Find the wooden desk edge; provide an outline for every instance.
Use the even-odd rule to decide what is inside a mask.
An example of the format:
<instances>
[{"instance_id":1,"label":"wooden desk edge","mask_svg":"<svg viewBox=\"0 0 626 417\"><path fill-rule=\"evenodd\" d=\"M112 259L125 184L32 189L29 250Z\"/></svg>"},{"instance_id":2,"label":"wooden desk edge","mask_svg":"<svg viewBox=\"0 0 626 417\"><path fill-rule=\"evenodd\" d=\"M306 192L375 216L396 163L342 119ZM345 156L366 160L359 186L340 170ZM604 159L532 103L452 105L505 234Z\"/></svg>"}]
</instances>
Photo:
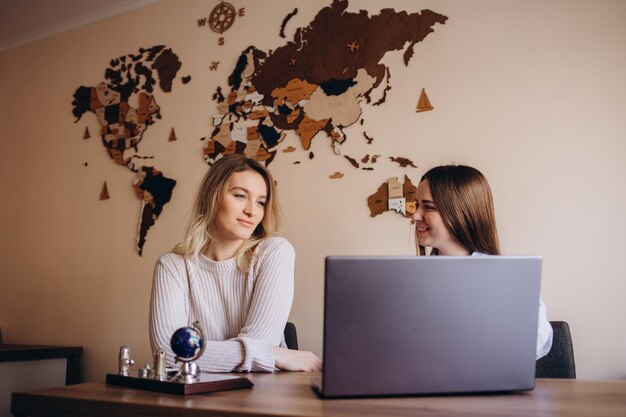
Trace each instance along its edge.
<instances>
[{"instance_id":1,"label":"wooden desk edge","mask_svg":"<svg viewBox=\"0 0 626 417\"><path fill-rule=\"evenodd\" d=\"M47 359L82 355L83 351L83 347L77 346L58 346L36 345L8 344L2 344L0 347L0 362L26 360Z\"/></svg>"},{"instance_id":2,"label":"wooden desk edge","mask_svg":"<svg viewBox=\"0 0 626 417\"><path fill-rule=\"evenodd\" d=\"M189 404L195 401L194 397L181 397L142 391L142 401L135 401L126 397L126 388L109 386L103 382L91 382L75 387L65 387L13 393L11 411L16 417L27 416L35 417L64 415L69 410L71 416L103 416L114 415L120 417L147 415L154 417L165 417L184 409L184 416L217 415L222 416L287 415L265 408L254 410L243 408L238 410L233 408L209 410L201 407L196 409ZM623 416L626 409L626 381L622 380L580 380L538 379L536 389L517 396L499 395L486 397L485 401L490 406L474 408L477 413L493 416L505 414L507 410L502 404L509 404L511 400L516 401L518 409L510 415L522 416L533 415L539 408L550 413L558 409L562 411L561 415L586 416L590 406L596 407L610 398L605 409L596 409L598 416ZM350 411L353 405L362 404L367 408L357 407L357 413L378 415L372 405L380 401L394 402L398 399L326 400L313 398L306 381L316 373L293 373L287 374L250 375L256 386L274 391L274 387L295 386L294 392L306 392L305 403L314 403L316 412L310 414L311 408L300 414L296 413L288 415L346 415L363 416ZM423 407L411 408L415 415L468 415L468 409L433 408L433 404L447 401L446 397L417 397ZM480 400L481 396L451 396L450 400L456 403ZM157 399L162 395L174 400L163 403ZM560 409L574 398L579 398L568 408ZM230 400L242 400L236 390ZM528 400L528 405L520 407L520 403ZM71 395L64 395L65 390L72 391ZM500 409L493 408L494 403L499 404ZM290 401L299 401L297 395ZM398 410L406 412L408 408L404 407ZM533 394L537 394L535 400L530 399ZM283 394L292 393L282 389ZM265 399L262 405L268 406ZM68 407L68 400L73 404ZM587 399L580 400L581 395ZM394 411L393 404L389 410ZM414 415L410 412L404 415ZM398 400L405 401L404 397Z\"/></svg>"}]
</instances>

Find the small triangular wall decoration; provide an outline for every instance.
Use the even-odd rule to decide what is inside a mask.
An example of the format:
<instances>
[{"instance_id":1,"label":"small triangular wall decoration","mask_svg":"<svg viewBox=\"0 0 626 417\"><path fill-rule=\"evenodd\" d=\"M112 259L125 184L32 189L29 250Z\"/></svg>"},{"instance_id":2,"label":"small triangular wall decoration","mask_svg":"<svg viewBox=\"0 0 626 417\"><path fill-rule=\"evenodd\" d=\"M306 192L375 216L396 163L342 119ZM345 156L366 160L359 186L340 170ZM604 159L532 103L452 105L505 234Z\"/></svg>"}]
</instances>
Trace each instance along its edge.
<instances>
[{"instance_id":1,"label":"small triangular wall decoration","mask_svg":"<svg viewBox=\"0 0 626 417\"><path fill-rule=\"evenodd\" d=\"M83 139L89 139L91 137L88 127L86 127L85 130L83 137Z\"/></svg>"},{"instance_id":2,"label":"small triangular wall decoration","mask_svg":"<svg viewBox=\"0 0 626 417\"><path fill-rule=\"evenodd\" d=\"M177 139L174 129L173 127L171 130L171 132L169 138L170 143L172 141L176 141Z\"/></svg>"},{"instance_id":3,"label":"small triangular wall decoration","mask_svg":"<svg viewBox=\"0 0 626 417\"><path fill-rule=\"evenodd\" d=\"M99 200L106 200L110 199L110 195L109 194L107 185L106 181L105 181L101 190Z\"/></svg>"},{"instance_id":4,"label":"small triangular wall decoration","mask_svg":"<svg viewBox=\"0 0 626 417\"><path fill-rule=\"evenodd\" d=\"M434 109L429 100L424 88L423 88L419 99L416 111L417 112L429 111Z\"/></svg>"}]
</instances>

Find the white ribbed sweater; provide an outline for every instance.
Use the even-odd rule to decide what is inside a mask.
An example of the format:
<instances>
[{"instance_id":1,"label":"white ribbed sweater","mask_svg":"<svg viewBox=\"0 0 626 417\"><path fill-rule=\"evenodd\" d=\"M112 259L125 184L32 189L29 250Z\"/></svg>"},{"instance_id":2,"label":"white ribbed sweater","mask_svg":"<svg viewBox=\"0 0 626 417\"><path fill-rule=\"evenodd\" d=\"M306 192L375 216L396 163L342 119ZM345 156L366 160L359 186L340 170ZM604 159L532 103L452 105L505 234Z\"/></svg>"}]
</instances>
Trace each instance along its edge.
<instances>
[{"instance_id":1,"label":"white ribbed sweater","mask_svg":"<svg viewBox=\"0 0 626 417\"><path fill-rule=\"evenodd\" d=\"M171 253L161 255L155 266L150 306L149 329L152 350L159 348L165 351L167 365L174 366L174 356L170 346L170 339L175 330L199 320L205 335L206 348L202 356L196 362L203 372L226 372L275 371L275 361L272 346L285 346L283 332L293 301L295 252L289 241L279 237L272 237L266 239L257 246L257 255L251 265L249 273L245 274L237 268L235 258L223 261L213 261L202 255L198 259L185 262L181 256Z\"/></svg>"}]
</instances>

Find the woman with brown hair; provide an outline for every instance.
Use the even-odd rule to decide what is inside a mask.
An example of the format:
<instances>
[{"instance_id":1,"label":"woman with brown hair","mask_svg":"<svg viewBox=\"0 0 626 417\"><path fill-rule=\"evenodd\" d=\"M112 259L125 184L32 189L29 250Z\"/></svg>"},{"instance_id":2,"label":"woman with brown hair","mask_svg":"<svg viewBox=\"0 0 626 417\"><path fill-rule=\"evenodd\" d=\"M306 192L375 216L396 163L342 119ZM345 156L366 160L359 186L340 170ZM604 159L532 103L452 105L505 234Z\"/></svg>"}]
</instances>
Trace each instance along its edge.
<instances>
[{"instance_id":1,"label":"woman with brown hair","mask_svg":"<svg viewBox=\"0 0 626 417\"><path fill-rule=\"evenodd\" d=\"M416 200L416 210L411 217L416 229L416 244L418 254L461 256L500 255L500 250L491 190L487 181L481 172L472 167L460 165L448 165L432 168L422 177L417 187ZM550 350L552 343L552 328L546 317L546 307L540 298L538 335L536 355L537 359L546 355Z\"/></svg>"},{"instance_id":2,"label":"woman with brown hair","mask_svg":"<svg viewBox=\"0 0 626 417\"><path fill-rule=\"evenodd\" d=\"M295 371L321 370L321 360L311 352L286 349L283 332L293 300L295 251L288 241L278 236L279 212L275 183L269 171L257 162L238 154L221 158L215 163L203 179L184 238L172 251L161 256L155 267L150 308L150 338L152 350L161 349L165 352L167 365L173 365L174 355L170 347L170 339L175 330L199 321L205 336L205 351L197 361L201 370L207 372L241 372L260 371L271 372L277 369Z\"/></svg>"}]
</instances>

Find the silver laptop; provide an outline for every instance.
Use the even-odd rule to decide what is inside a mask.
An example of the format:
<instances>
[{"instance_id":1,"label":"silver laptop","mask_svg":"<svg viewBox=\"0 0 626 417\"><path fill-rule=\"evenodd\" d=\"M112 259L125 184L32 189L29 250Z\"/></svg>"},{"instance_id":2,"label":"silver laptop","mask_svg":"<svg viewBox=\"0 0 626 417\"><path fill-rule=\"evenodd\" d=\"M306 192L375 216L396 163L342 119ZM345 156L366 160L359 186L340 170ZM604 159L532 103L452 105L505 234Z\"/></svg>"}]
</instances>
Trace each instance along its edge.
<instances>
[{"instance_id":1,"label":"silver laptop","mask_svg":"<svg viewBox=\"0 0 626 417\"><path fill-rule=\"evenodd\" d=\"M541 257L480 256L476 257L326 257L325 284L323 370L321 381L312 381L316 390L324 397L442 394L530 390L534 388L535 364L541 270Z\"/></svg>"}]
</instances>

